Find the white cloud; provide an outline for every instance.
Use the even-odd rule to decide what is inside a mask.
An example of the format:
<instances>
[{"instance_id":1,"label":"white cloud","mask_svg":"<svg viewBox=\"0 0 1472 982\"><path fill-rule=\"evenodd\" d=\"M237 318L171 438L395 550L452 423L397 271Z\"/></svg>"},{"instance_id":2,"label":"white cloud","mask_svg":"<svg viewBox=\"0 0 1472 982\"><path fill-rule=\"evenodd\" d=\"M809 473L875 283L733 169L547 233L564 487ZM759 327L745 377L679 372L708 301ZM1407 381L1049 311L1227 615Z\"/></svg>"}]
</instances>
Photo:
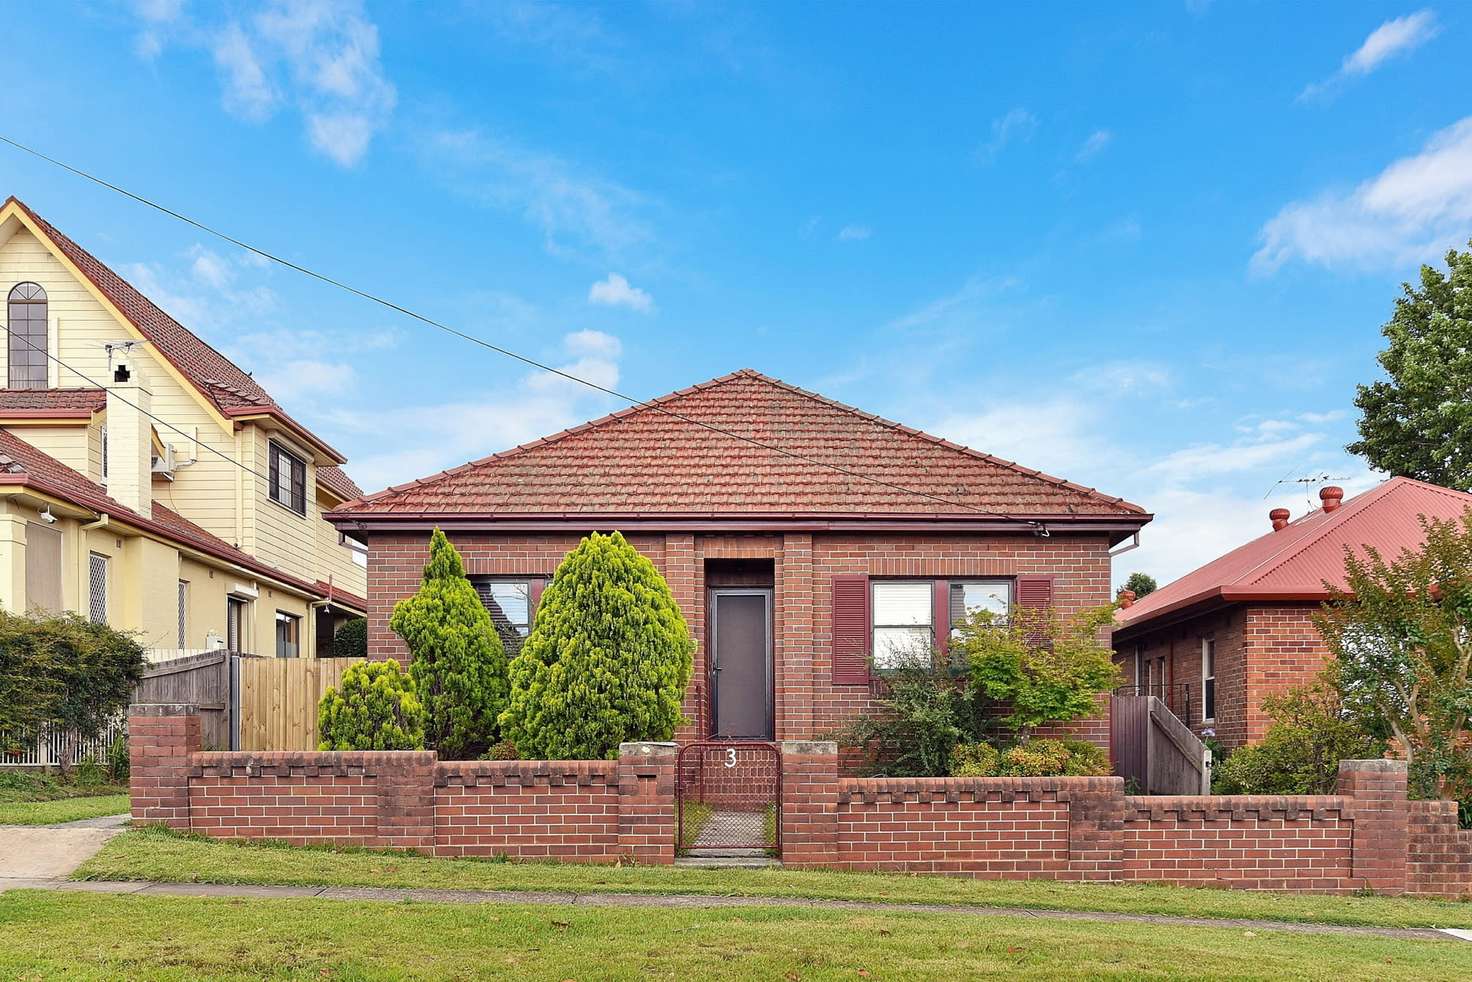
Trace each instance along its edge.
<instances>
[{"instance_id":1,"label":"white cloud","mask_svg":"<svg viewBox=\"0 0 1472 982\"><path fill-rule=\"evenodd\" d=\"M1419 152L1391 163L1381 173L1348 191L1327 191L1312 199L1290 202L1260 230L1260 246L1250 262L1255 273L1272 273L1293 259L1329 267L1344 265L1368 267L1428 261L1449 247L1465 241L1472 226L1472 119L1471 115L1434 134Z\"/></svg>"},{"instance_id":2,"label":"white cloud","mask_svg":"<svg viewBox=\"0 0 1472 982\"><path fill-rule=\"evenodd\" d=\"M972 276L956 291L924 304L890 321L886 326L890 329L904 331L952 326L972 327L987 319L986 306L1002 295L1016 289L1021 284L1017 278L1009 276L994 277Z\"/></svg>"},{"instance_id":3,"label":"white cloud","mask_svg":"<svg viewBox=\"0 0 1472 982\"><path fill-rule=\"evenodd\" d=\"M1098 408L1087 401L1062 398L1047 401L1002 404L971 413L957 413L942 419L926 428L931 432L979 451L1057 476L1089 484L1090 478L1112 469L1119 453L1100 428Z\"/></svg>"},{"instance_id":4,"label":"white cloud","mask_svg":"<svg viewBox=\"0 0 1472 982\"><path fill-rule=\"evenodd\" d=\"M1097 129L1083 143L1075 155L1075 162L1080 163L1086 163L1100 154L1113 142L1114 134L1109 129Z\"/></svg>"},{"instance_id":5,"label":"white cloud","mask_svg":"<svg viewBox=\"0 0 1472 982\"><path fill-rule=\"evenodd\" d=\"M1149 473L1168 483L1179 484L1214 475L1237 474L1269 464L1281 463L1312 448L1322 440L1322 435L1313 433L1303 433L1280 439L1273 438L1237 445L1209 443L1190 446L1170 453L1148 466Z\"/></svg>"},{"instance_id":6,"label":"white cloud","mask_svg":"<svg viewBox=\"0 0 1472 982\"><path fill-rule=\"evenodd\" d=\"M835 236L838 241L860 241L869 239L872 235L872 229L866 225L850 224L842 227Z\"/></svg>"},{"instance_id":7,"label":"white cloud","mask_svg":"<svg viewBox=\"0 0 1472 982\"><path fill-rule=\"evenodd\" d=\"M645 290L632 286L622 274L610 272L606 278L591 285L588 295L588 300L591 304L614 307L623 307L645 313L652 311L654 307L653 298Z\"/></svg>"},{"instance_id":8,"label":"white cloud","mask_svg":"<svg viewBox=\"0 0 1472 982\"><path fill-rule=\"evenodd\" d=\"M1410 52L1435 37L1440 29L1433 11L1424 9L1411 14L1386 21L1369 34L1360 47L1346 57L1337 71L1327 79L1306 86L1299 96L1299 100L1310 100L1330 94L1348 79L1368 75L1393 57Z\"/></svg>"},{"instance_id":9,"label":"white cloud","mask_svg":"<svg viewBox=\"0 0 1472 982\"><path fill-rule=\"evenodd\" d=\"M339 397L351 391L356 383L356 372L350 364L310 359L289 361L275 365L257 380L279 402L288 403L295 401L308 402L325 397Z\"/></svg>"},{"instance_id":10,"label":"white cloud","mask_svg":"<svg viewBox=\"0 0 1472 982\"><path fill-rule=\"evenodd\" d=\"M1008 145L1014 142L1028 142L1037 130L1038 122L1035 116L1025 108L1017 107L991 121L991 138L977 150L977 157L981 162L989 163L995 160Z\"/></svg>"},{"instance_id":11,"label":"white cloud","mask_svg":"<svg viewBox=\"0 0 1472 982\"><path fill-rule=\"evenodd\" d=\"M355 457L350 468L354 476L365 488L376 489L419 478L547 435L623 406L581 385L540 371L523 376L517 384L497 396L383 410L339 410L330 414L336 426L366 439L390 430L396 434L394 451ZM580 331L565 336L561 342L566 356L557 367L611 389L618 385L621 347L616 337L595 331Z\"/></svg>"},{"instance_id":12,"label":"white cloud","mask_svg":"<svg viewBox=\"0 0 1472 982\"><path fill-rule=\"evenodd\" d=\"M423 146L425 165L458 191L493 206L520 211L528 221L541 230L547 250L557 255L576 247L590 248L601 254L618 256L651 242L654 236L641 214L646 202L642 195L616 183L585 172L558 157L532 150L474 128L430 133Z\"/></svg>"},{"instance_id":13,"label":"white cloud","mask_svg":"<svg viewBox=\"0 0 1472 982\"><path fill-rule=\"evenodd\" d=\"M165 48L164 26L168 27L168 40L209 51L220 76L223 106L230 113L253 123L264 122L289 104L300 113L311 148L343 167L354 166L364 157L374 136L388 123L398 97L382 68L377 26L366 15L361 0L273 0L260 8L250 7L221 19L188 20L179 5L160 0L138 5L137 14L145 26L135 46L142 58L157 58Z\"/></svg>"}]
</instances>

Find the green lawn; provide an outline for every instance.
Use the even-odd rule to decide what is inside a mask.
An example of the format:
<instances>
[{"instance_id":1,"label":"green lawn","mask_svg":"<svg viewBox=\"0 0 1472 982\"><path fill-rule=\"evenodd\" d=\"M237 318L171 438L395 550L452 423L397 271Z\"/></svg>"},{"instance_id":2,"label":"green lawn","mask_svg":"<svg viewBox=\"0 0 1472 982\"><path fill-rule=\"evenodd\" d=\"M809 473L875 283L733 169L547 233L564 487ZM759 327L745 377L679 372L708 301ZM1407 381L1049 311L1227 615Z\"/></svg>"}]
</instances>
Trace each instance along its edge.
<instances>
[{"instance_id":1,"label":"green lawn","mask_svg":"<svg viewBox=\"0 0 1472 982\"><path fill-rule=\"evenodd\" d=\"M1472 977L1472 945L1454 941L1414 941L1215 928L1186 928L926 914L883 914L801 909L638 909L139 897L19 891L0 895L0 977L31 979L243 979L276 978L307 979L511 978L518 979L783 979L1138 978L1451 979Z\"/></svg>"},{"instance_id":2,"label":"green lawn","mask_svg":"<svg viewBox=\"0 0 1472 982\"><path fill-rule=\"evenodd\" d=\"M7 769L0 772L0 824L48 824L122 813L130 810L127 786L99 781L62 781L58 776L32 771Z\"/></svg>"},{"instance_id":3,"label":"green lawn","mask_svg":"<svg viewBox=\"0 0 1472 982\"><path fill-rule=\"evenodd\" d=\"M80 878L259 884L363 886L586 892L674 893L812 898L1182 915L1397 927L1472 927L1472 904L1408 898L1354 896L1334 897L1140 885L1060 883L1045 881L983 881L932 876L785 870L709 870L661 867L619 867L443 859L361 850L301 849L282 845L223 842L146 829L117 835L75 874Z\"/></svg>"}]
</instances>

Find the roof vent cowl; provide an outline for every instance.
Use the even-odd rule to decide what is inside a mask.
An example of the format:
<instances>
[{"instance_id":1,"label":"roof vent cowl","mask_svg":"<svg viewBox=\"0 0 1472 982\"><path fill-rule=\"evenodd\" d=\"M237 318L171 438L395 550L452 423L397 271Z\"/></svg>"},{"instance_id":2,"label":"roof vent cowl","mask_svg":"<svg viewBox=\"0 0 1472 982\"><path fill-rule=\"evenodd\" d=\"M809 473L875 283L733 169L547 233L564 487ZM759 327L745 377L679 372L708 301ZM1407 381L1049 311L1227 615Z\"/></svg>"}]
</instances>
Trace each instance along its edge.
<instances>
[{"instance_id":1,"label":"roof vent cowl","mask_svg":"<svg viewBox=\"0 0 1472 982\"><path fill-rule=\"evenodd\" d=\"M1326 486L1320 490L1319 495L1324 513L1332 512L1341 507L1344 496L1344 491L1342 487L1334 486Z\"/></svg>"},{"instance_id":2,"label":"roof vent cowl","mask_svg":"<svg viewBox=\"0 0 1472 982\"><path fill-rule=\"evenodd\" d=\"M1278 531L1284 528L1288 525L1291 514L1287 508L1275 508L1270 511L1269 516L1274 531Z\"/></svg>"}]
</instances>

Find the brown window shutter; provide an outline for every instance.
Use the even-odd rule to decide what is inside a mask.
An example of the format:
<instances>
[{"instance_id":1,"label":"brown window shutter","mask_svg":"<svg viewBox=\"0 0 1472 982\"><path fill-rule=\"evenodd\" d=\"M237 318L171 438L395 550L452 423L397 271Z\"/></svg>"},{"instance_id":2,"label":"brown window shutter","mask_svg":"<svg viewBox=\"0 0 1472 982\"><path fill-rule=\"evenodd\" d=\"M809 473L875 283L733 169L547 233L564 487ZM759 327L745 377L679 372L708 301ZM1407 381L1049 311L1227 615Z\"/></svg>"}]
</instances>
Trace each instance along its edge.
<instances>
[{"instance_id":1,"label":"brown window shutter","mask_svg":"<svg viewBox=\"0 0 1472 982\"><path fill-rule=\"evenodd\" d=\"M833 630L832 669L832 682L837 685L866 685L869 681L870 614L869 579L865 574L837 575L832 578L832 626Z\"/></svg>"},{"instance_id":2,"label":"brown window shutter","mask_svg":"<svg viewBox=\"0 0 1472 982\"><path fill-rule=\"evenodd\" d=\"M1017 581L1017 602L1020 607L1029 608L1045 608L1053 605L1053 576L1018 576Z\"/></svg>"}]
</instances>

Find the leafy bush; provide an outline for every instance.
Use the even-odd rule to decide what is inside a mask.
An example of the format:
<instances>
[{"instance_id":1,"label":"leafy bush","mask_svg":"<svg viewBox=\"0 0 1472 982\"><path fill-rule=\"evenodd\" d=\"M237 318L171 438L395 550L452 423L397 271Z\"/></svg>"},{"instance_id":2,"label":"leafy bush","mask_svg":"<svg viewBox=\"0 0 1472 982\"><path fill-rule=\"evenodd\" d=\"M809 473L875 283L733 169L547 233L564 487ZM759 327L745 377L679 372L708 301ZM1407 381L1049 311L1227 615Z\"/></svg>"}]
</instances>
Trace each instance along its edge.
<instances>
[{"instance_id":1,"label":"leafy bush","mask_svg":"<svg viewBox=\"0 0 1472 982\"><path fill-rule=\"evenodd\" d=\"M440 529L435 529L430 540L430 555L418 593L396 603L389 625L406 642L411 654L410 673L426 715L425 736L430 746L448 759L474 759L496 740L498 716L507 702L507 667L504 649L489 614L465 574L461 557Z\"/></svg>"},{"instance_id":2,"label":"leafy bush","mask_svg":"<svg viewBox=\"0 0 1472 982\"><path fill-rule=\"evenodd\" d=\"M1073 739L1040 738L1027 741L1002 750L983 742L959 744L952 753L950 775L961 777L1003 776L1008 777L1069 776L1101 776L1110 774L1110 765L1106 751L1090 742Z\"/></svg>"},{"instance_id":3,"label":"leafy bush","mask_svg":"<svg viewBox=\"0 0 1472 982\"><path fill-rule=\"evenodd\" d=\"M393 660L356 663L344 671L339 687L328 687L319 704L319 750L330 751L373 750L423 750L425 741L424 710L416 694L415 681Z\"/></svg>"},{"instance_id":4,"label":"leafy bush","mask_svg":"<svg viewBox=\"0 0 1472 982\"><path fill-rule=\"evenodd\" d=\"M67 731L69 745L63 748L62 760L70 761L76 741L94 738L128 705L133 689L140 680L146 663L143 650L132 635L69 613L55 616L21 616L0 611L0 730L32 730L46 725Z\"/></svg>"},{"instance_id":5,"label":"leafy bush","mask_svg":"<svg viewBox=\"0 0 1472 982\"><path fill-rule=\"evenodd\" d=\"M1120 684L1121 676L1110 647L1099 639L1101 631L1112 623L1113 606L1104 606L1064 618L1052 609L1015 608L1005 622L996 620L984 611L964 621L950 644L952 655L968 663L974 689L1004 706L1001 722L1023 740L1033 728L1043 724L1070 721L1097 713L1097 696Z\"/></svg>"},{"instance_id":6,"label":"leafy bush","mask_svg":"<svg viewBox=\"0 0 1472 982\"><path fill-rule=\"evenodd\" d=\"M928 658L912 658L886 675L874 712L850 720L834 737L841 744L866 750L868 757L861 769L870 776L934 776L948 773L953 750L961 741L974 737L976 729L973 701L964 680L955 678Z\"/></svg>"},{"instance_id":7,"label":"leafy bush","mask_svg":"<svg viewBox=\"0 0 1472 982\"><path fill-rule=\"evenodd\" d=\"M496 761L508 761L520 759L518 751L514 744L504 740L495 744L483 755L481 759Z\"/></svg>"},{"instance_id":8,"label":"leafy bush","mask_svg":"<svg viewBox=\"0 0 1472 982\"><path fill-rule=\"evenodd\" d=\"M1385 752L1385 742L1368 735L1344 709L1334 688L1322 679L1315 684L1265 698L1262 708L1273 720L1260 743L1235 749L1213 772L1213 791L1222 794L1330 794L1336 789L1340 760L1378 758Z\"/></svg>"},{"instance_id":9,"label":"leafy bush","mask_svg":"<svg viewBox=\"0 0 1472 982\"><path fill-rule=\"evenodd\" d=\"M125 732L115 738L108 747L103 765L107 778L114 783L127 783L130 776L130 759L128 739Z\"/></svg>"},{"instance_id":10,"label":"leafy bush","mask_svg":"<svg viewBox=\"0 0 1472 982\"><path fill-rule=\"evenodd\" d=\"M367 627L365 618L353 618L341 624L332 638L330 656L342 658L367 658Z\"/></svg>"},{"instance_id":11,"label":"leafy bush","mask_svg":"<svg viewBox=\"0 0 1472 982\"><path fill-rule=\"evenodd\" d=\"M509 667L510 693L508 705L500 720L504 735L528 758L601 758L613 756L622 740L669 740L682 717L681 704L692 672L695 643L665 580L651 562L617 533L589 535L562 561L542 595L533 629Z\"/></svg>"}]
</instances>

